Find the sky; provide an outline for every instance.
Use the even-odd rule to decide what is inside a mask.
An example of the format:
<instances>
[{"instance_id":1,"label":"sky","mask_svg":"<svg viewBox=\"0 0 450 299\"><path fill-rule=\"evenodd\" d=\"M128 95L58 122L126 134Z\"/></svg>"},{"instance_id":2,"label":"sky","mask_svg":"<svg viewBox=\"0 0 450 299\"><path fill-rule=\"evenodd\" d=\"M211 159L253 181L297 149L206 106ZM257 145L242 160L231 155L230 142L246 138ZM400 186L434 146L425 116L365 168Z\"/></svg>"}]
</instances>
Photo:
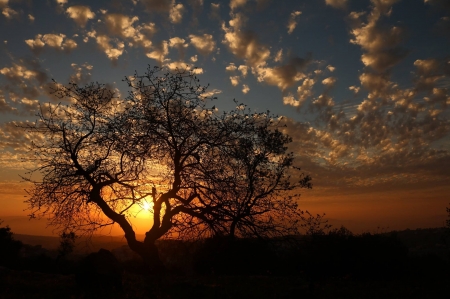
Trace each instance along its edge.
<instances>
[{"instance_id":1,"label":"sky","mask_svg":"<svg viewBox=\"0 0 450 299\"><path fill-rule=\"evenodd\" d=\"M48 235L54 233L44 220L28 220L25 203L27 184L19 177L35 166L27 157L27 149L33 138L19 126L25 122L34 122L40 104L58 101L49 93L53 80L64 85L74 81L81 86L94 81L107 84L121 97L126 97L128 90L122 78L136 73L143 74L149 66L162 66L170 69L194 67L202 84L209 84L208 92L217 97L215 104L219 111L231 110L236 105L233 99L257 112L269 111L281 117L286 124L285 132L294 138L288 149L296 154L295 165L313 177L313 189L301 191L300 207L313 213L326 213L326 218L336 227L343 225L357 233L444 226L450 200L450 2L446 0L214 0L125 0L121 1L23 0L0 0L0 216L16 233ZM145 214L139 221L146 222Z\"/></svg>"}]
</instances>

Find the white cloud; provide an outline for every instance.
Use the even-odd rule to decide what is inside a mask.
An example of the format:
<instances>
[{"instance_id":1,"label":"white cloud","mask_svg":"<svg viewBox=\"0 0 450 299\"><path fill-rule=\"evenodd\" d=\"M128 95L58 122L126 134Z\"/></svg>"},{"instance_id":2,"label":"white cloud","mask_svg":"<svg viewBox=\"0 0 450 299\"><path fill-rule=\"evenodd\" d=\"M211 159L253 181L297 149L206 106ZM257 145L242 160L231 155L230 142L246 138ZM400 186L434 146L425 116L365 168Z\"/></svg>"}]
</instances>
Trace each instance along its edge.
<instances>
[{"instance_id":1,"label":"white cloud","mask_svg":"<svg viewBox=\"0 0 450 299\"><path fill-rule=\"evenodd\" d=\"M249 86L245 84L243 84L242 92L245 94L247 94L250 90Z\"/></svg>"}]
</instances>

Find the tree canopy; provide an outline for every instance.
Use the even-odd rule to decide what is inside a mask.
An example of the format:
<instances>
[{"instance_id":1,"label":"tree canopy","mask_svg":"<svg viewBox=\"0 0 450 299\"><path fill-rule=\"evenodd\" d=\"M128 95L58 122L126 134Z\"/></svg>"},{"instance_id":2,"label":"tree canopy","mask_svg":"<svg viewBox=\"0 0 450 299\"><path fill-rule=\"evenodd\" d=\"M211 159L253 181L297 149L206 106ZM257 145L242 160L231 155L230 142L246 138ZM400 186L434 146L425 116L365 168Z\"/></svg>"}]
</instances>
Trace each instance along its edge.
<instances>
[{"instance_id":1,"label":"tree canopy","mask_svg":"<svg viewBox=\"0 0 450 299\"><path fill-rule=\"evenodd\" d=\"M194 69L171 71L154 67L141 76L136 75L124 78L130 89L127 98L120 98L107 86L96 83L81 87L74 83L64 86L55 82L53 94L61 100L60 104L42 106L36 122L26 127L28 131L37 133L29 151L37 165L27 178L33 185L27 201L32 216L48 216L52 224L63 230L74 231L82 230L91 231L103 226L116 223L122 228L129 246L149 263L154 265L159 263L155 241L162 237L193 238L216 235L269 237L297 233L302 217L296 199L296 188L311 188L311 178L292 165L294 157L286 147L292 139L282 132L279 118L267 112L255 113L242 104L236 103L236 108L230 111L220 112L215 108L212 97L208 96L207 87L200 85ZM135 207L142 208L145 202L150 202L153 216L144 241L138 241L130 219ZM33 178L32 173L40 174L39 179Z\"/></svg>"}]
</instances>

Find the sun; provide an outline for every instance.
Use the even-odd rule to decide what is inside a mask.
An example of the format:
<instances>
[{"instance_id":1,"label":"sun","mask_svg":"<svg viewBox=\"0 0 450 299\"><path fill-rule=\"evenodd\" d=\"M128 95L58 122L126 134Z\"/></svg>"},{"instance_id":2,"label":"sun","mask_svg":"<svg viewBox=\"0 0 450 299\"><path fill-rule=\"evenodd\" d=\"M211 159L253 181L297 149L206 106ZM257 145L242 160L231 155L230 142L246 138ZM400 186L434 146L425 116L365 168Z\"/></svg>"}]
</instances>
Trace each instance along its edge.
<instances>
[{"instance_id":1,"label":"sun","mask_svg":"<svg viewBox=\"0 0 450 299\"><path fill-rule=\"evenodd\" d=\"M150 203L146 202L144 202L142 206L143 209L147 211L150 211L152 207L152 205Z\"/></svg>"}]
</instances>

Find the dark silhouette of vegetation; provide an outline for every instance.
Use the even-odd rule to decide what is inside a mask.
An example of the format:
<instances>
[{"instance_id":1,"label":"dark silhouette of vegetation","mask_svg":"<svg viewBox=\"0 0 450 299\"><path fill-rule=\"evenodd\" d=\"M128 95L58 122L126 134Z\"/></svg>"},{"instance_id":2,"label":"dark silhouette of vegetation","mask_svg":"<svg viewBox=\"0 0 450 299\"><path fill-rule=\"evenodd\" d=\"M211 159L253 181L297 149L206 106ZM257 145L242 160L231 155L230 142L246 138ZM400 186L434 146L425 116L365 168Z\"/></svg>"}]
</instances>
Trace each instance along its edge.
<instances>
[{"instance_id":1,"label":"dark silhouette of vegetation","mask_svg":"<svg viewBox=\"0 0 450 299\"><path fill-rule=\"evenodd\" d=\"M15 265L8 268L0 267L0 298L211 298L297 298L300 294L305 298L328 298L337 296L345 298L445 298L449 290L448 255L437 255L432 250L443 249L437 243L445 232L445 228L409 230L399 232L354 234L344 227L321 233L287 237L271 238L269 243L257 238L231 238L224 236L193 241L173 240L158 240L164 251L163 258L165 262L171 260L168 280L149 279L140 268L142 261L121 262L109 251L103 250L84 256L70 256L76 266L69 271L58 266L57 250L43 252L24 243ZM23 249L37 251L35 256L25 255ZM7 243L11 241L12 231L7 229L6 239ZM192 272L180 272L186 266L191 267ZM418 244L423 249L419 252L414 250ZM191 265L184 264L190 260Z\"/></svg>"},{"instance_id":2,"label":"dark silhouette of vegetation","mask_svg":"<svg viewBox=\"0 0 450 299\"><path fill-rule=\"evenodd\" d=\"M117 98L113 91L102 85L96 84L80 87L73 83L66 87L55 83L53 94L69 105L49 105L41 108L38 121L25 128L36 135L30 153L39 165L26 179L34 184L27 201L32 217L49 216L53 225L68 231L90 231L116 223L121 227L130 248L141 256L151 269L164 269L156 245L156 240L170 237L184 239L214 236L271 237L298 233L304 217L296 202L298 188L311 188L310 178L293 165L293 154L286 151L291 139L281 132L279 119L268 112L252 113L243 104L228 112L219 113L211 103L206 87L200 85L194 71L184 70L163 73L162 68L150 68L145 75L126 77L125 81L131 89L126 99ZM153 221L143 241L138 241L130 220L146 203L152 205ZM42 179L32 179L36 172Z\"/></svg>"},{"instance_id":3,"label":"dark silhouette of vegetation","mask_svg":"<svg viewBox=\"0 0 450 299\"><path fill-rule=\"evenodd\" d=\"M60 235L60 244L58 248L58 259L63 259L65 258L72 253L73 253L75 246L75 242L77 238L75 232L62 232Z\"/></svg>"},{"instance_id":4,"label":"dark silhouette of vegetation","mask_svg":"<svg viewBox=\"0 0 450 299\"><path fill-rule=\"evenodd\" d=\"M100 249L99 251L88 255L80 261L76 273L76 280L79 287L83 290L89 292L103 290L122 291L122 280L123 270L121 265L114 255L109 251L105 249Z\"/></svg>"},{"instance_id":5,"label":"dark silhouette of vegetation","mask_svg":"<svg viewBox=\"0 0 450 299\"><path fill-rule=\"evenodd\" d=\"M0 266L8 266L6 267L14 266L18 262L20 251L23 245L20 241L14 240L13 234L9 226L0 227ZM0 226L3 222L0 219Z\"/></svg>"}]
</instances>

